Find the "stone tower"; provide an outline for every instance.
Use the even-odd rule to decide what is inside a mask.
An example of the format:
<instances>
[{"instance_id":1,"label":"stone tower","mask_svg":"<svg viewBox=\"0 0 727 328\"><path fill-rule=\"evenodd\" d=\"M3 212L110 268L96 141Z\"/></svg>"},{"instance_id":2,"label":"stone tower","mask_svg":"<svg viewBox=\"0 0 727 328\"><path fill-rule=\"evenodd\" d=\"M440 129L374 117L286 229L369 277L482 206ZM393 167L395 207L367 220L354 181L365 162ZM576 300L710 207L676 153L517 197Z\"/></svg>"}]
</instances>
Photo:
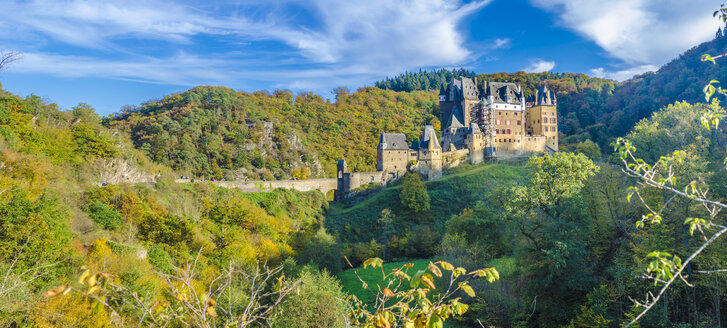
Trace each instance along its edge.
<instances>
[{"instance_id":1,"label":"stone tower","mask_svg":"<svg viewBox=\"0 0 727 328\"><path fill-rule=\"evenodd\" d=\"M545 146L551 149L549 151L558 151L557 100L554 92L548 90L547 85L544 85L537 91L535 96L531 98L532 106L527 109L527 133L533 135L543 135L545 138Z\"/></svg>"},{"instance_id":2,"label":"stone tower","mask_svg":"<svg viewBox=\"0 0 727 328\"><path fill-rule=\"evenodd\" d=\"M409 146L406 141L406 137L404 134L396 133L382 133L380 137L377 153L377 171L400 172L405 172L407 168L407 165L412 158L411 158Z\"/></svg>"},{"instance_id":3,"label":"stone tower","mask_svg":"<svg viewBox=\"0 0 727 328\"><path fill-rule=\"evenodd\" d=\"M477 123L471 123L466 137L466 141L467 147L469 151L470 157L470 163L477 164L483 162L485 153L484 154L485 144L485 135L481 131Z\"/></svg>"},{"instance_id":4,"label":"stone tower","mask_svg":"<svg viewBox=\"0 0 727 328\"><path fill-rule=\"evenodd\" d=\"M347 166L346 161L342 159L337 162L337 188L334 195L334 200L339 202L344 200L345 195L350 191L350 174L347 170Z\"/></svg>"},{"instance_id":5,"label":"stone tower","mask_svg":"<svg viewBox=\"0 0 727 328\"><path fill-rule=\"evenodd\" d=\"M439 143L433 126L427 125L424 129L419 145L418 154L418 170L420 174L428 180L434 180L442 177L442 149Z\"/></svg>"}]
</instances>

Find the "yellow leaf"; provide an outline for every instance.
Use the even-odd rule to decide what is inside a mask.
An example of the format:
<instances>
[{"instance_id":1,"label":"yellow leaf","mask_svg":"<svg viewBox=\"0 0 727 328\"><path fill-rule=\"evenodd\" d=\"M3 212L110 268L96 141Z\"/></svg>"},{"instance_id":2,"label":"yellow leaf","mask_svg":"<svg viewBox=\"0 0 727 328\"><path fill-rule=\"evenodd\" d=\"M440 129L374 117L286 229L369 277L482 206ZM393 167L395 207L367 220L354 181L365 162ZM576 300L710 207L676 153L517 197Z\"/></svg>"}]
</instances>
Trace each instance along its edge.
<instances>
[{"instance_id":1,"label":"yellow leaf","mask_svg":"<svg viewBox=\"0 0 727 328\"><path fill-rule=\"evenodd\" d=\"M88 286L95 286L97 282L97 276L99 275L92 275L88 280L87 282Z\"/></svg>"},{"instance_id":2,"label":"yellow leaf","mask_svg":"<svg viewBox=\"0 0 727 328\"><path fill-rule=\"evenodd\" d=\"M394 297L395 295L389 288L385 288L383 292L383 296L386 298Z\"/></svg>"},{"instance_id":3,"label":"yellow leaf","mask_svg":"<svg viewBox=\"0 0 727 328\"><path fill-rule=\"evenodd\" d=\"M217 315L214 307L210 306L211 307L207 307L206 312L209 316L216 318L219 315Z\"/></svg>"},{"instance_id":4,"label":"yellow leaf","mask_svg":"<svg viewBox=\"0 0 727 328\"><path fill-rule=\"evenodd\" d=\"M94 286L90 288L89 288L87 292L88 296L89 295L99 290L99 287L98 286Z\"/></svg>"},{"instance_id":5,"label":"yellow leaf","mask_svg":"<svg viewBox=\"0 0 727 328\"><path fill-rule=\"evenodd\" d=\"M428 275L422 275L420 278L421 283L432 289L436 289L436 288L430 276Z\"/></svg>"},{"instance_id":6,"label":"yellow leaf","mask_svg":"<svg viewBox=\"0 0 727 328\"><path fill-rule=\"evenodd\" d=\"M56 296L60 294L65 292L70 287L64 285L60 286L54 287L45 292L44 295L45 298L51 298Z\"/></svg>"},{"instance_id":7,"label":"yellow leaf","mask_svg":"<svg viewBox=\"0 0 727 328\"><path fill-rule=\"evenodd\" d=\"M442 267L442 269L446 270L451 271L454 269L454 266L448 262L444 261L438 261L440 262L436 262Z\"/></svg>"},{"instance_id":8,"label":"yellow leaf","mask_svg":"<svg viewBox=\"0 0 727 328\"><path fill-rule=\"evenodd\" d=\"M90 269L89 271L88 269L83 272L78 281L79 284L84 284L86 279L90 276Z\"/></svg>"},{"instance_id":9,"label":"yellow leaf","mask_svg":"<svg viewBox=\"0 0 727 328\"><path fill-rule=\"evenodd\" d=\"M429 271L433 274L438 277L442 277L442 273L441 271L434 263L430 262L428 268Z\"/></svg>"}]
</instances>

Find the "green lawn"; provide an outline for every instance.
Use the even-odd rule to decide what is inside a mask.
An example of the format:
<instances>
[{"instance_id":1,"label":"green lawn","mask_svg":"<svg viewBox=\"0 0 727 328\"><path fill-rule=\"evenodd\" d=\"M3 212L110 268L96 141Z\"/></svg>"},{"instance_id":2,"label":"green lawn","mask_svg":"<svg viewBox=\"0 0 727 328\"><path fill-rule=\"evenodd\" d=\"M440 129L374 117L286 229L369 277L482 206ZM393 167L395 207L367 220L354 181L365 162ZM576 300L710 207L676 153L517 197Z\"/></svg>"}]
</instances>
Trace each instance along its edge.
<instances>
[{"instance_id":1,"label":"green lawn","mask_svg":"<svg viewBox=\"0 0 727 328\"><path fill-rule=\"evenodd\" d=\"M344 292L354 295L365 303L373 302L374 296L370 292L363 288L361 281L360 282L355 273L357 269L359 275L369 286L373 290L377 290L376 285L381 282L382 273L380 268L375 269L370 267L364 269L363 267L355 269L350 269L343 272L339 275ZM429 259L418 259L418 260L384 263L383 268L385 273L389 273L394 269L402 267L405 263L412 263L415 265L408 271L410 276L414 273L427 267L430 261Z\"/></svg>"}]
</instances>

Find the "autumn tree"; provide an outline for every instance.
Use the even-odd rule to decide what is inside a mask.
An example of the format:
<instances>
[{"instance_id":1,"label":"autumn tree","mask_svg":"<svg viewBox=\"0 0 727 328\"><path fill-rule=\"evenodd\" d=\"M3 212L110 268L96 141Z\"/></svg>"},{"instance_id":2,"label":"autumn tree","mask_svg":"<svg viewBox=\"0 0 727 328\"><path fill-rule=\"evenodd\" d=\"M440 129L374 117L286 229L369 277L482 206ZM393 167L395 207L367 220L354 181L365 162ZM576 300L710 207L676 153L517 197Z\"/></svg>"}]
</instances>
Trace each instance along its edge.
<instances>
[{"instance_id":1,"label":"autumn tree","mask_svg":"<svg viewBox=\"0 0 727 328\"><path fill-rule=\"evenodd\" d=\"M427 192L426 185L421 181L421 177L417 174L413 173L407 173L404 177L402 183L402 189L399 196L403 206L415 212L421 212L429 210L430 206L430 198Z\"/></svg>"}]
</instances>

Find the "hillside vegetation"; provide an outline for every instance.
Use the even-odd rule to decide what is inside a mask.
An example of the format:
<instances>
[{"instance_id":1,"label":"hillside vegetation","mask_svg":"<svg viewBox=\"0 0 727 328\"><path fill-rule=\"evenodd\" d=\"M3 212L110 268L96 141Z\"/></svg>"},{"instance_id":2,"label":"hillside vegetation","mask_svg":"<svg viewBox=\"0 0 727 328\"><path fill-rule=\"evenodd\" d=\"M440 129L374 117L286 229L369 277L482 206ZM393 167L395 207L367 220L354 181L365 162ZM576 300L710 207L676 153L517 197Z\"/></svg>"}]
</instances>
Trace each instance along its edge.
<instances>
[{"instance_id":1,"label":"hillside vegetation","mask_svg":"<svg viewBox=\"0 0 727 328\"><path fill-rule=\"evenodd\" d=\"M135 146L153 160L190 175L217 178L264 178L268 179L313 176L334 176L337 159L345 158L352 171L374 171L378 136L383 131L405 133L412 139L420 134L422 127L435 119L434 112L438 105L435 94L420 91L410 93L387 91L375 88L363 88L351 94L340 89L333 104L317 95L306 93L295 95L288 91L246 93L222 87L198 87L181 93L167 96L161 100L149 102L137 108L129 108L105 121L105 125L128 133ZM309 172L302 175L301 170Z\"/></svg>"},{"instance_id":2,"label":"hillside vegetation","mask_svg":"<svg viewBox=\"0 0 727 328\"><path fill-rule=\"evenodd\" d=\"M525 167L496 164L484 164L476 166L459 168L458 173L449 174L438 180L426 182L427 192L431 198L429 210L416 212L403 205L400 199L401 185L385 188L372 196L350 207L339 204L332 204L326 220L326 229L344 244L344 255L349 255L351 261L358 264L371 252L376 253L383 248L388 248L388 258L430 257L436 253L445 229L445 224L449 218L467 208L472 208L479 202L491 202L495 190L524 180L529 170ZM388 223L381 222L384 215Z\"/></svg>"}]
</instances>

